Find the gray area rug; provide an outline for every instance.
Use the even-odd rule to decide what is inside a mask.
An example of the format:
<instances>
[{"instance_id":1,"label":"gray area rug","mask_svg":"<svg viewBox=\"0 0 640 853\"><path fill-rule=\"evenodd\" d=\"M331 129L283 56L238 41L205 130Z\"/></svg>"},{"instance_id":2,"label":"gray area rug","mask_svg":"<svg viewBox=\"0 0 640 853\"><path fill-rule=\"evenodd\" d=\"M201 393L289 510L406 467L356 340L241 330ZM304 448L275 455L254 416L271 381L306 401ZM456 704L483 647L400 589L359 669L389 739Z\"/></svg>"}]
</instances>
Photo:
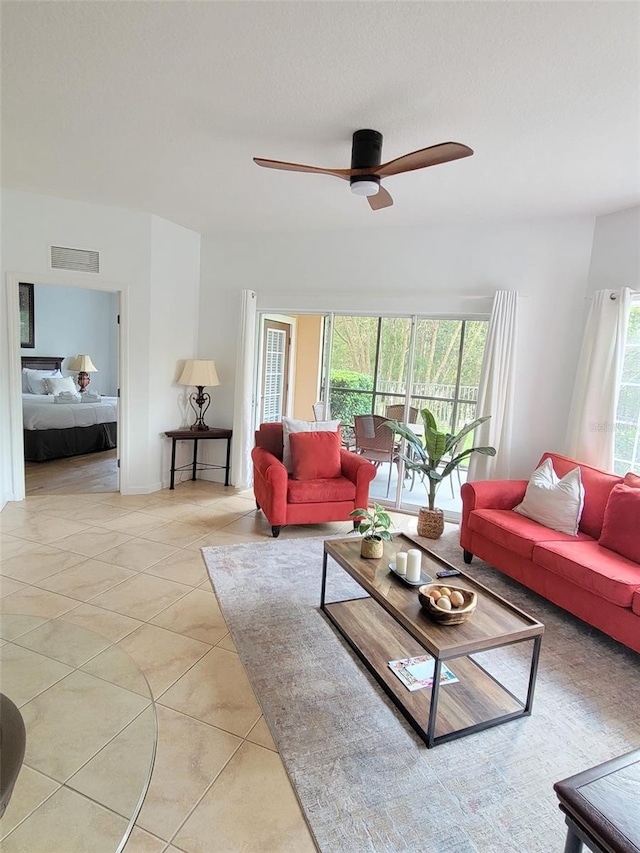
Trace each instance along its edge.
<instances>
[{"instance_id":1,"label":"gray area rug","mask_svg":"<svg viewBox=\"0 0 640 853\"><path fill-rule=\"evenodd\" d=\"M469 572L545 624L533 715L428 750L319 610L323 538L294 539L203 549L211 580L231 633L319 847L325 853L419 853L554 853L563 849L565 829L552 786L554 782L640 746L640 657L474 558ZM522 682L528 671L530 643L484 654L483 660L523 694ZM363 592L330 560L331 595L335 599ZM460 568L464 568L455 528L433 544L433 549Z\"/></svg>"}]
</instances>

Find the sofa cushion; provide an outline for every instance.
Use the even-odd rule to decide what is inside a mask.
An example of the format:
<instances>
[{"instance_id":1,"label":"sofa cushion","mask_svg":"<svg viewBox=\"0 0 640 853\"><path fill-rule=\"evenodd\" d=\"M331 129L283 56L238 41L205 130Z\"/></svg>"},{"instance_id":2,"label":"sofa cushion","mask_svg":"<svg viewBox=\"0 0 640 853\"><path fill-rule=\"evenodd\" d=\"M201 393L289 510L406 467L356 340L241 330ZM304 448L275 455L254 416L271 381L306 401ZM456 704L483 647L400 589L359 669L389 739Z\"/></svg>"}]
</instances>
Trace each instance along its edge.
<instances>
[{"instance_id":1,"label":"sofa cushion","mask_svg":"<svg viewBox=\"0 0 640 853\"><path fill-rule=\"evenodd\" d=\"M339 431L340 425L340 420L320 421L305 421L286 417L282 417L283 437L283 451L282 460L290 475L293 471L290 443L290 435L294 433L329 431L334 432Z\"/></svg>"},{"instance_id":2,"label":"sofa cushion","mask_svg":"<svg viewBox=\"0 0 640 853\"><path fill-rule=\"evenodd\" d=\"M337 432L320 431L322 432L307 432L293 433L289 436L292 460L293 476L296 480L330 479L341 476L340 438Z\"/></svg>"},{"instance_id":3,"label":"sofa cushion","mask_svg":"<svg viewBox=\"0 0 640 853\"><path fill-rule=\"evenodd\" d=\"M635 488L640 488L640 476L632 472L628 472L624 478L623 484Z\"/></svg>"},{"instance_id":4,"label":"sofa cushion","mask_svg":"<svg viewBox=\"0 0 640 853\"><path fill-rule=\"evenodd\" d=\"M640 564L640 489L625 485L619 484L612 489L605 511L602 532L599 541L602 546L618 553L630 560Z\"/></svg>"},{"instance_id":5,"label":"sofa cushion","mask_svg":"<svg viewBox=\"0 0 640 853\"><path fill-rule=\"evenodd\" d=\"M618 606L630 608L635 591L640 587L640 565L622 557L592 540L573 541L545 542L537 544L533 550L533 561L538 565L565 578L580 587Z\"/></svg>"},{"instance_id":6,"label":"sofa cushion","mask_svg":"<svg viewBox=\"0 0 640 853\"><path fill-rule=\"evenodd\" d=\"M605 509L609 494L614 485L622 482L622 478L616 475L607 473L570 458L554 453L545 453L540 460L540 465L546 458L551 458L555 472L561 478L572 469L579 465L581 472L581 478L585 491L584 504L579 529L592 538L597 540L600 536Z\"/></svg>"},{"instance_id":7,"label":"sofa cushion","mask_svg":"<svg viewBox=\"0 0 640 853\"><path fill-rule=\"evenodd\" d=\"M539 542L548 541L567 541L575 543L577 538L544 526L511 510L482 509L472 511L469 516L468 525L469 529L491 541L527 559L531 559L534 545ZM579 532L577 539L587 539L586 535Z\"/></svg>"},{"instance_id":8,"label":"sofa cushion","mask_svg":"<svg viewBox=\"0 0 640 853\"><path fill-rule=\"evenodd\" d=\"M634 592L632 603L632 609L634 613L640 615L640 588Z\"/></svg>"},{"instance_id":9,"label":"sofa cushion","mask_svg":"<svg viewBox=\"0 0 640 853\"><path fill-rule=\"evenodd\" d=\"M301 480L288 479L287 503L324 503L354 501L356 493L356 484L344 477L338 477L333 479Z\"/></svg>"},{"instance_id":10,"label":"sofa cushion","mask_svg":"<svg viewBox=\"0 0 640 853\"><path fill-rule=\"evenodd\" d=\"M523 501L514 507L514 511L550 528L576 537L584 501L584 489L581 482L580 469L577 465L561 478L556 475L551 459L546 459L532 474L526 489Z\"/></svg>"}]
</instances>

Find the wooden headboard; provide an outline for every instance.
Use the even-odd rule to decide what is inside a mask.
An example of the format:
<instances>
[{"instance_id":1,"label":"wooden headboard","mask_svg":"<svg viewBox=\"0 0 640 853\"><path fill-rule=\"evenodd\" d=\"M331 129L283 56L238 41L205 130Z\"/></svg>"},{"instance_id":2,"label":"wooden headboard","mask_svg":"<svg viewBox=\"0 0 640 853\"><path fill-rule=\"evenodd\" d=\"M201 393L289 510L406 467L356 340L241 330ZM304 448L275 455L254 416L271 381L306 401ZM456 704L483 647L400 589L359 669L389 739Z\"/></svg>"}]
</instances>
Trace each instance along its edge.
<instances>
[{"instance_id":1,"label":"wooden headboard","mask_svg":"<svg viewBox=\"0 0 640 853\"><path fill-rule=\"evenodd\" d=\"M64 357L30 356L21 356L22 368L25 368L41 370L61 370L61 368Z\"/></svg>"}]
</instances>

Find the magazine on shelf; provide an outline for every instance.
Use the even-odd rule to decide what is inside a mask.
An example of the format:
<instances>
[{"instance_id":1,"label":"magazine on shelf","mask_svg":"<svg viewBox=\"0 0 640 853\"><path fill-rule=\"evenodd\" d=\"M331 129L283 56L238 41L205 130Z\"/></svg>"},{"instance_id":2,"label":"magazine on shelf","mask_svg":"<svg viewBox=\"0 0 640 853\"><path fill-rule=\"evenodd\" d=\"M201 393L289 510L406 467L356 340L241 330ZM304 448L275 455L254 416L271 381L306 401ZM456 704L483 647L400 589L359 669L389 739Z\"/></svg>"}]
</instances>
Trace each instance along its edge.
<instances>
[{"instance_id":1,"label":"magazine on shelf","mask_svg":"<svg viewBox=\"0 0 640 853\"><path fill-rule=\"evenodd\" d=\"M434 658L429 655L423 655L405 659L390 661L389 666L394 673L407 688L411 691L432 687L435 662ZM440 686L457 682L459 680L444 663L440 672Z\"/></svg>"}]
</instances>

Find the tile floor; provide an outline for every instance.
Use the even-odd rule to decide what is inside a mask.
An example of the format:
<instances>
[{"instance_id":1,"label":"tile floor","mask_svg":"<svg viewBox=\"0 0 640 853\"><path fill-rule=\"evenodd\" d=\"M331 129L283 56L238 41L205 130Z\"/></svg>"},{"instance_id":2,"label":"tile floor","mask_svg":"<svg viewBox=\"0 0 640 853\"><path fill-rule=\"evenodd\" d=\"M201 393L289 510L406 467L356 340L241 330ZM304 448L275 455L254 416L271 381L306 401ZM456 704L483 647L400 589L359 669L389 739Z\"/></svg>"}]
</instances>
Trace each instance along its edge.
<instances>
[{"instance_id":1,"label":"tile floor","mask_svg":"<svg viewBox=\"0 0 640 853\"><path fill-rule=\"evenodd\" d=\"M136 726L142 726L145 688L123 661L132 658L146 678L156 704L158 731L157 751L150 787L124 853L251 853L305 853L316 849L296 798L212 592L200 551L201 547L268 539L271 529L255 507L252 492L238 492L206 481L189 482L146 496L123 496L116 493L32 496L22 503L8 504L0 514L0 613L18 615L3 621L2 641L7 658L33 655L28 668L16 661L13 670L31 674L19 680L23 713L38 714L37 704L55 701L56 683L71 672L79 690L90 691L97 717L105 717L90 738L70 754L63 748L28 753L11 802L0 824L2 850L35 853L98 853L119 818L119 788L128 777L127 761L136 762ZM350 523L284 528L282 538L349 532ZM91 848L69 846L64 826L75 819L90 828ZM70 634L73 625L104 635L105 640L81 655ZM126 707L118 717L96 711L109 703L109 690L127 694ZM111 760L117 772L100 776L92 771L97 761ZM73 703L68 703L66 730L73 729ZM19 617L37 617L38 631L28 619L21 625ZM397 516L397 528L416 521ZM60 787L71 772L76 783ZM47 838L39 835L40 826L47 826ZM98 809L94 799L108 806Z\"/></svg>"}]
</instances>

